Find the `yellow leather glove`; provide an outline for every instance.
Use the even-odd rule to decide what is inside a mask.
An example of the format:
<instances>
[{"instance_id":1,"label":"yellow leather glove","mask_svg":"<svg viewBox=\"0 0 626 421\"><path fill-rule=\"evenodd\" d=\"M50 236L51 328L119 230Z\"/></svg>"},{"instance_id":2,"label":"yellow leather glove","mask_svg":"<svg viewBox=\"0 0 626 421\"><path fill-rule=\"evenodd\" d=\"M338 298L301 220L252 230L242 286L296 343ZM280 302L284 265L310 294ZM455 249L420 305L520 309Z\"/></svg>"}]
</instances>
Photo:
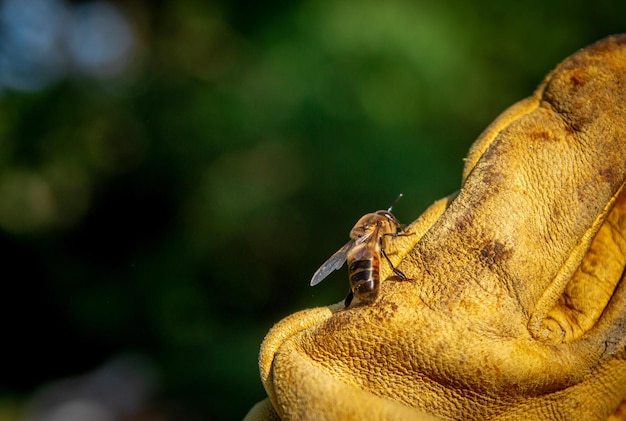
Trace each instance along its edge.
<instances>
[{"instance_id":1,"label":"yellow leather glove","mask_svg":"<svg viewBox=\"0 0 626 421\"><path fill-rule=\"evenodd\" d=\"M512 106L493 122L468 151L460 192L437 202L406 229L412 235L388 238L387 255L408 280L394 278L388 263L380 262L382 284L377 300L370 304L335 305L298 312L279 322L264 339L260 357L261 377L269 398L251 409L246 420L366 420L379 419L404 420L452 419L467 420L591 420L622 419L618 408L626 393L626 285L623 279L626 255L626 34L604 39L574 54L557 67L531 97Z\"/></svg>"}]
</instances>

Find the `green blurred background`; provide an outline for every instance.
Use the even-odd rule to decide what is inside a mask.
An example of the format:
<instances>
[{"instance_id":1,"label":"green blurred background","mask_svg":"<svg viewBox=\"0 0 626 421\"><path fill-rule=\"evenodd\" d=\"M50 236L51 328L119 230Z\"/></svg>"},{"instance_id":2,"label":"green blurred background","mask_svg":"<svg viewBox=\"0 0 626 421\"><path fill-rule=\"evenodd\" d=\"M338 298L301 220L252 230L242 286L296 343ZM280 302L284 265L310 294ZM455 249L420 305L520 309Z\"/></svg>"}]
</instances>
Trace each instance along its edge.
<instances>
[{"instance_id":1,"label":"green blurred background","mask_svg":"<svg viewBox=\"0 0 626 421\"><path fill-rule=\"evenodd\" d=\"M173 0L119 2L50 0L5 0L0 3L0 245L2 267L0 420L80 420L83 411L99 409L111 419L238 420L264 395L257 368L258 346L274 322L297 310L342 301L348 288L345 268L314 289L307 286L312 272L346 240L351 227L362 214L389 206L400 191L406 195L394 211L401 221L411 222L433 201L458 189L464 153L486 125L510 104L529 95L546 73L569 54L609 34L626 31L626 2L529 1L514 3L478 1L269 1L264 2ZM101 397L117 389L135 400L122 406L118 397Z\"/></svg>"}]
</instances>

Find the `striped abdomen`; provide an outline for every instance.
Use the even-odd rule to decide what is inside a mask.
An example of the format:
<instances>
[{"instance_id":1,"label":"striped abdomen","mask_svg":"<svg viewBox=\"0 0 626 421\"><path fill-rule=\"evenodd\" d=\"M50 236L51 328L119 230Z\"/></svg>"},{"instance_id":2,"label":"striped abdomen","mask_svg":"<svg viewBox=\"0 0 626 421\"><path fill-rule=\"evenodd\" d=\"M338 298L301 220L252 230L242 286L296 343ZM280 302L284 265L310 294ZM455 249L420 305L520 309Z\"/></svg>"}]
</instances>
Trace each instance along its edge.
<instances>
[{"instance_id":1,"label":"striped abdomen","mask_svg":"<svg viewBox=\"0 0 626 421\"><path fill-rule=\"evenodd\" d=\"M362 301L367 302L372 302L377 296L380 283L380 260L377 253L373 253L363 245L363 250L358 250L359 246L355 247L348 259L349 265L349 277L353 294Z\"/></svg>"}]
</instances>

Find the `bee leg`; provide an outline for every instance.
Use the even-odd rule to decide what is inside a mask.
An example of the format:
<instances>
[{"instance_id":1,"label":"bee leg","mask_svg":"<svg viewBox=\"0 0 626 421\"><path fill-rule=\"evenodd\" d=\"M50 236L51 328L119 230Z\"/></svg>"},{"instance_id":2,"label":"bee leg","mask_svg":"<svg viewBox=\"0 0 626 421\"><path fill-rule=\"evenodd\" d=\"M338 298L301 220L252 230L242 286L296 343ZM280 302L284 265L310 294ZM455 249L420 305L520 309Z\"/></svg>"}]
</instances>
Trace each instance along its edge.
<instances>
[{"instance_id":1,"label":"bee leg","mask_svg":"<svg viewBox=\"0 0 626 421\"><path fill-rule=\"evenodd\" d=\"M344 302L345 307L348 307L351 303L353 299L353 293L354 292L350 291L347 296Z\"/></svg>"},{"instance_id":2,"label":"bee leg","mask_svg":"<svg viewBox=\"0 0 626 421\"><path fill-rule=\"evenodd\" d=\"M407 280L408 279L399 269L395 268L384 250L384 249L381 248L382 255L384 256L392 270L394 274L403 280Z\"/></svg>"},{"instance_id":3,"label":"bee leg","mask_svg":"<svg viewBox=\"0 0 626 421\"><path fill-rule=\"evenodd\" d=\"M392 267L393 272L400 278L403 280L407 280L408 278L399 270L394 267Z\"/></svg>"}]
</instances>

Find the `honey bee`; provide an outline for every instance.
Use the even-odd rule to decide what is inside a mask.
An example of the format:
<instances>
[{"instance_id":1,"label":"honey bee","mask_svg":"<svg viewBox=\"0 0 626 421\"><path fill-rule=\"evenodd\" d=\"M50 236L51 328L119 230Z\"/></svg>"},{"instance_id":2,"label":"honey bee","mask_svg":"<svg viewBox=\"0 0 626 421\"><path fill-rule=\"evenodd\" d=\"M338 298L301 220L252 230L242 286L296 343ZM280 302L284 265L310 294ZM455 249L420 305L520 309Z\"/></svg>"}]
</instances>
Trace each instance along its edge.
<instances>
[{"instance_id":1,"label":"honey bee","mask_svg":"<svg viewBox=\"0 0 626 421\"><path fill-rule=\"evenodd\" d=\"M403 280L407 279L403 273L394 267L385 251L386 238L404 235L410 235L403 232L404 227L391 212L393 205L389 209L367 214L360 218L350 232L350 241L333 254L314 274L310 282L311 287L316 285L326 278L332 271L340 269L347 259L351 290L345 301L345 307L349 306L354 296L362 302L369 303L374 301L378 295L380 283L380 255L384 257L394 273ZM402 193L394 203L401 199Z\"/></svg>"}]
</instances>

